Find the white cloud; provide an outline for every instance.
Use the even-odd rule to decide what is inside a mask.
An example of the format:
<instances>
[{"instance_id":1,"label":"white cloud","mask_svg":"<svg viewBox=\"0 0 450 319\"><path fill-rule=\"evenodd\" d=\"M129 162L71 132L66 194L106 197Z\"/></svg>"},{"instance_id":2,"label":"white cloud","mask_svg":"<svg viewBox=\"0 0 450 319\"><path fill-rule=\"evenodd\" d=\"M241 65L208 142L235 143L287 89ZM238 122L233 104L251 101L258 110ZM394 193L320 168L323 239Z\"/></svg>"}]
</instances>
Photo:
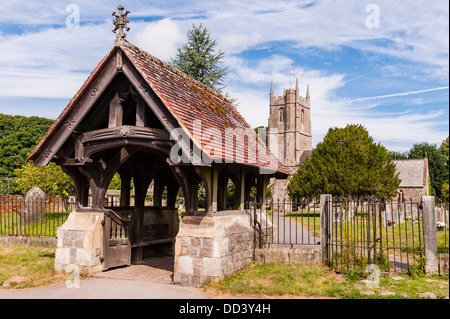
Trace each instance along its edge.
<instances>
[{"instance_id":1,"label":"white cloud","mask_svg":"<svg viewBox=\"0 0 450 319\"><path fill-rule=\"evenodd\" d=\"M444 87L421 90L350 100L337 96L336 91L346 85L345 74L328 74L322 71L306 69L294 64L292 67L294 71L294 80L298 76L300 87L300 95L304 96L306 91L306 84L310 85L313 146L321 141L330 127L344 127L348 124L361 124L366 127L373 138L390 149L403 151L407 150L415 143L426 140L431 143L440 143L446 133L440 127L448 125L444 110L432 111L424 113L412 110L406 111L400 111L396 109L380 112L377 108L382 105L369 100L389 101L390 98L409 98L409 95L419 96L424 93L448 89L448 87ZM269 98L270 80L274 80L274 95L282 95L283 88L289 88L289 67L292 60L286 57L278 55L274 55L250 66L246 60L235 58L231 59L235 78L231 78L228 90L230 95L238 99L240 103L238 109L253 128L262 125L266 126L269 114ZM240 78L239 84L230 84ZM254 84L251 88L241 84Z\"/></svg>"},{"instance_id":2,"label":"white cloud","mask_svg":"<svg viewBox=\"0 0 450 319\"><path fill-rule=\"evenodd\" d=\"M0 35L0 66L3 70L0 74L0 97L71 98L81 86L89 74L113 46L113 35L108 25L92 25L74 29L63 28L55 29L48 29L37 32L31 32L20 35Z\"/></svg>"},{"instance_id":3,"label":"white cloud","mask_svg":"<svg viewBox=\"0 0 450 319\"><path fill-rule=\"evenodd\" d=\"M450 86L446 86L444 87L440 87L427 89L414 91L404 92L391 94L385 95L376 96L359 98L351 100L350 102L363 101L377 99L381 99L393 97L400 96L412 95L417 94L429 92L441 90L448 90Z\"/></svg>"},{"instance_id":4,"label":"white cloud","mask_svg":"<svg viewBox=\"0 0 450 319\"><path fill-rule=\"evenodd\" d=\"M2 53L0 56L0 66L12 68L16 67L21 68L50 68L54 70L71 70L75 71L84 70L92 70L99 61L112 47L114 38L109 26L103 25L85 26L77 29L61 28L56 29L52 28L36 32L30 32L18 35L0 35L0 49Z\"/></svg>"},{"instance_id":5,"label":"white cloud","mask_svg":"<svg viewBox=\"0 0 450 319\"><path fill-rule=\"evenodd\" d=\"M0 78L0 97L15 97L54 98L71 98L76 93L88 76L88 73L81 73L61 72L57 70L41 70L19 69L3 69Z\"/></svg>"},{"instance_id":6,"label":"white cloud","mask_svg":"<svg viewBox=\"0 0 450 319\"><path fill-rule=\"evenodd\" d=\"M135 34L132 42L136 45L153 55L164 61L168 61L176 55L178 46L182 43L186 41L185 36L176 22L168 18L160 20L146 24L146 25L143 29Z\"/></svg>"},{"instance_id":7,"label":"white cloud","mask_svg":"<svg viewBox=\"0 0 450 319\"><path fill-rule=\"evenodd\" d=\"M367 28L365 21L368 14L365 9L373 0L319 1L287 0L283 1L258 0L209 2L201 0L141 2L123 0L121 4L130 11L130 30L126 39L165 61L175 56L177 46L185 41L185 34L192 24L204 24L218 40L218 47L227 53L226 64L230 66L227 91L240 101L239 110L252 126L266 125L269 111L268 97L270 80L274 81L275 95L281 95L283 88L289 86L289 65L293 66L294 78L299 77L301 95L305 94L306 84L310 85L314 143L320 141L330 126L344 126L348 123L360 123L367 127L374 138L384 144L399 147L423 140L438 143L449 134L437 128L448 124L441 111L423 113L413 109L406 113L395 109L383 114L377 109L392 95L377 91L379 95L352 102L336 94L349 82L344 71L337 73L312 69L307 62L301 63L287 53L270 54L268 48L281 44L291 49L297 49L300 55L303 50L317 50L339 60L340 46L346 46L387 57L395 57L388 62L380 61L380 68L386 79L396 77L423 81L425 88L448 86L449 63L448 2L419 0L406 2L398 0L376 0L380 10L380 28ZM0 63L0 97L13 96L71 98L90 72L113 45L112 11L117 11L116 6L105 0L97 1L79 0L81 28L71 30L65 27L67 2L52 0L36 2L17 0L1 2ZM403 94L395 98L404 98L405 104L419 106L422 96L418 92L412 99ZM250 49L266 50L263 58L255 58L244 53ZM149 17L167 17L157 21L142 22ZM442 109L448 108L448 98L442 97ZM14 29L14 25L25 25L24 32ZM414 85L403 92L418 90Z\"/></svg>"},{"instance_id":8,"label":"white cloud","mask_svg":"<svg viewBox=\"0 0 450 319\"><path fill-rule=\"evenodd\" d=\"M313 47L330 50L335 50L344 45L368 52L379 53L413 62L424 64L421 68L431 76L443 79L449 70L448 54L449 36L448 3L444 1L377 1L380 11L380 28L368 28L365 23L368 14L364 9L374 1L351 0L344 3L340 1L315 1L312 6L301 5L308 3L285 1L281 2L263 1L256 3L237 3L233 2L234 6L223 5L218 15L213 5L210 13L202 20L219 38L221 47L227 52L236 53L274 41L285 41L300 49Z\"/></svg>"}]
</instances>

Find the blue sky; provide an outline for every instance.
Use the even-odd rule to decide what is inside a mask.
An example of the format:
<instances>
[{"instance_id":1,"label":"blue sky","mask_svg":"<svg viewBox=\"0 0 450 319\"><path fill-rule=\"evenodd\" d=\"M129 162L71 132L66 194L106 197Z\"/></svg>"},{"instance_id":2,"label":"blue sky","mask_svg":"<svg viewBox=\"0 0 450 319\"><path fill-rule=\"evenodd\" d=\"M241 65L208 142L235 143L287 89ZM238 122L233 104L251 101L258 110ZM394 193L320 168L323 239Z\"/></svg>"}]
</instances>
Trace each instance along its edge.
<instances>
[{"instance_id":1,"label":"blue sky","mask_svg":"<svg viewBox=\"0 0 450 319\"><path fill-rule=\"evenodd\" d=\"M440 144L449 134L449 6L447 1L380 1L376 0L316 1L230 1L226 0L218 1L105 1L47 0L41 1L3 0L1 4L0 33L0 113L29 116L36 115L55 119L67 104L97 64L113 46L112 13L120 5L131 11L127 40L165 61L175 56L177 48L186 41L186 33L192 26L202 24L209 29L219 48L226 53L225 64L229 69L225 91L239 101L238 109L252 127L268 124L270 81L274 81L275 94L280 95L290 84L290 67L293 72L293 84L299 79L301 95L305 96L306 84L310 85L313 145L321 141L330 127L343 127L350 123L363 124L373 138L391 150L406 151L415 143L425 142ZM79 25L75 23L74 17L79 17Z\"/></svg>"}]
</instances>

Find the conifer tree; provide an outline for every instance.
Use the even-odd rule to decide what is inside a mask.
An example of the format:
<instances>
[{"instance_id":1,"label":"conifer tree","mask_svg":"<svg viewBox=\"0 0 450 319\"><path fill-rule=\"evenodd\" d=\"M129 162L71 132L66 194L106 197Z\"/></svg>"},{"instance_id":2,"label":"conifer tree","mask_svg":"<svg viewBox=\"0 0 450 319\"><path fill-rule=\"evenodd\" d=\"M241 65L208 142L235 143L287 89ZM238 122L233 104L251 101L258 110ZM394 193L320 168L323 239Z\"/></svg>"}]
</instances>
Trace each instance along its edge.
<instances>
[{"instance_id":1,"label":"conifer tree","mask_svg":"<svg viewBox=\"0 0 450 319\"><path fill-rule=\"evenodd\" d=\"M224 89L223 80L228 73L225 68L221 67L225 53L220 50L216 53L216 49L217 42L211 38L209 30L201 25L197 27L192 24L192 29L188 31L187 36L188 42L181 46L178 50L176 57L172 59L171 64L183 72L211 88L220 92Z\"/></svg>"},{"instance_id":2,"label":"conifer tree","mask_svg":"<svg viewBox=\"0 0 450 319\"><path fill-rule=\"evenodd\" d=\"M299 168L293 175L288 186L288 191L291 198L316 198L323 194L331 194L335 196L367 196L371 195L382 196L390 198L396 195L400 181L395 170L395 165L391 160L391 155L385 147L374 142L365 128L360 125L348 125L344 128L330 128L323 141L316 146L311 155Z\"/></svg>"}]
</instances>

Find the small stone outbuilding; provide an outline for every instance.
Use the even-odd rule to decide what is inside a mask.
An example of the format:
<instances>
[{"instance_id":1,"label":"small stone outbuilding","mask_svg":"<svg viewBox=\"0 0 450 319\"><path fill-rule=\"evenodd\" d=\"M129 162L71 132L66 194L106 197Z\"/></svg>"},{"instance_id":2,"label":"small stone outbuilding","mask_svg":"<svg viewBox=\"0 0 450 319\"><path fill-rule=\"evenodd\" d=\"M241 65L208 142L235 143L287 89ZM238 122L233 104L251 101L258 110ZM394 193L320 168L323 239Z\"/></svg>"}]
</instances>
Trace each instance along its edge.
<instances>
[{"instance_id":1,"label":"small stone outbuilding","mask_svg":"<svg viewBox=\"0 0 450 319\"><path fill-rule=\"evenodd\" d=\"M410 201L417 202L421 201L422 196L429 196L429 190L430 184L428 162L428 157L423 159L392 160L396 166L396 173L398 173L401 181L398 190L398 198L400 202Z\"/></svg>"}]
</instances>

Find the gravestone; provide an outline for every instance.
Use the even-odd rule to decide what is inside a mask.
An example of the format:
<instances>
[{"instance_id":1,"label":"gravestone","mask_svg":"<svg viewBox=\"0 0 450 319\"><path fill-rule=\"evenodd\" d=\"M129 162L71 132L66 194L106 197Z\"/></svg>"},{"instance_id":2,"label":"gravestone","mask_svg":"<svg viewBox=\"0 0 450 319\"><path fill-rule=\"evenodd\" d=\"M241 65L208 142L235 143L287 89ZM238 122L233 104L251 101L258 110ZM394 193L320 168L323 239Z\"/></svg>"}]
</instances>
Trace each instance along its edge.
<instances>
[{"instance_id":1,"label":"gravestone","mask_svg":"<svg viewBox=\"0 0 450 319\"><path fill-rule=\"evenodd\" d=\"M36 187L29 190L25 195L23 211L21 215L21 221L23 225L25 224L38 223L42 222L44 216L46 196L43 190L37 187Z\"/></svg>"}]
</instances>

